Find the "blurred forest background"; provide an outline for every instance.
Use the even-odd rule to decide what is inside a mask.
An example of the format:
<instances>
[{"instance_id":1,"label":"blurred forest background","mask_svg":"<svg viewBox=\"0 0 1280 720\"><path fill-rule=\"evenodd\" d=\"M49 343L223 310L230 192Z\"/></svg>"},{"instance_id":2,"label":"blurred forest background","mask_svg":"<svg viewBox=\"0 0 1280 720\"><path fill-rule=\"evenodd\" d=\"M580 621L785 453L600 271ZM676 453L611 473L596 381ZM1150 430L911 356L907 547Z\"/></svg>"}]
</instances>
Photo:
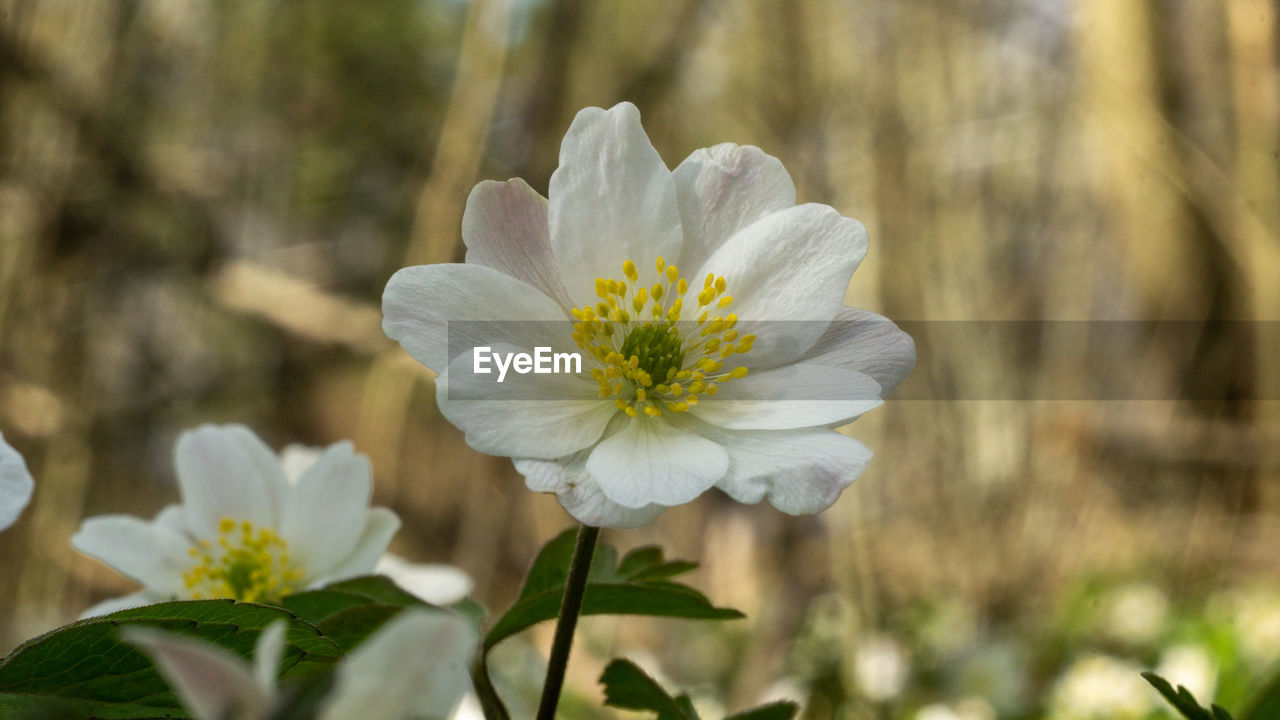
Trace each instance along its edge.
<instances>
[{"instance_id":1,"label":"blurred forest background","mask_svg":"<svg viewBox=\"0 0 1280 720\"><path fill-rule=\"evenodd\" d=\"M909 323L920 347L919 367L895 400L848 428L878 453L868 472L823 516L798 519L710 494L641 530L608 534L622 548L657 542L704 565L692 582L750 619L721 625L589 618L570 669L570 716L604 716L595 679L610 656L628 654L706 707L741 708L769 696L802 699L808 718L1134 718L1162 716L1136 669L1156 667L1234 709L1262 685L1280 650L1280 75L1276 6L1268 0L898 0L676 0L656 4L618 0L3 0L0 4L0 431L25 454L38 483L33 507L0 540L0 650L73 618L94 601L132 589L128 582L71 550L67 541L83 516L112 512L150 515L176 497L170 451L177 432L203 422L245 422L275 446L352 439L374 462L377 498L407 521L393 548L414 560L461 565L490 609L505 608L537 545L571 523L552 498L528 493L507 460L478 456L436 411L431 376L380 333L379 296L388 277L402 265L461 260L459 225L466 194L479 179L521 176L544 193L565 128L580 107L635 101L656 146L672 168L693 149L725 141L757 145L785 162L804 201L827 203L867 224L872 244L848 301ZM1182 320L1195 342L1141 333L1122 343L1068 342L1051 330L1011 346L963 331L932 340L950 321ZM517 713L534 699L550 627L501 648L493 663ZM1004 386L1079 389L1093 400L985 399L977 389ZM1118 374L1142 382L1144 400L1100 397L1088 390Z\"/></svg>"}]
</instances>

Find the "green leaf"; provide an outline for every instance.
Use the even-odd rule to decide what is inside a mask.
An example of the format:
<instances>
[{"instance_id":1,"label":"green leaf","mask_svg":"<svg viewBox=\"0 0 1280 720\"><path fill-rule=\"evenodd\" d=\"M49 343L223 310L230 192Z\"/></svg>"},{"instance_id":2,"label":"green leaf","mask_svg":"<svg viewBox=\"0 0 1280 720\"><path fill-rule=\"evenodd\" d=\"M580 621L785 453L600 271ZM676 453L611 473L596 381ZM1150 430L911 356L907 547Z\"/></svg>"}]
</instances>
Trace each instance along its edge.
<instances>
[{"instance_id":1,"label":"green leaf","mask_svg":"<svg viewBox=\"0 0 1280 720\"><path fill-rule=\"evenodd\" d=\"M1230 714L1224 709L1216 705L1212 705L1212 711L1201 706L1191 693L1184 686L1178 686L1176 691L1168 681L1152 672L1143 672L1142 676L1181 714L1189 720L1233 720ZM1258 720L1264 717L1275 717L1274 716L1259 716Z\"/></svg>"},{"instance_id":2,"label":"green leaf","mask_svg":"<svg viewBox=\"0 0 1280 720\"><path fill-rule=\"evenodd\" d=\"M793 702L782 701L769 704L727 716L724 720L791 720L799 711L799 705Z\"/></svg>"},{"instance_id":3,"label":"green leaf","mask_svg":"<svg viewBox=\"0 0 1280 720\"><path fill-rule=\"evenodd\" d=\"M742 614L736 610L715 607L705 596L692 588L666 579L696 569L696 564L683 561L665 561L661 549L654 547L641 548L628 553L618 564L616 549L602 542L593 556L582 611L582 615L642 615L694 619L720 620L742 618ZM505 639L538 623L558 617L577 529L570 529L550 541L539 553L533 563L515 603L494 625L486 635L484 645L486 651Z\"/></svg>"},{"instance_id":4,"label":"green leaf","mask_svg":"<svg viewBox=\"0 0 1280 720\"><path fill-rule=\"evenodd\" d=\"M185 718L184 711L148 658L118 637L121 626L144 625L196 637L220 646L247 659L251 657L259 633L275 620L287 621L286 650L281 666L283 678L302 677L326 670L342 656L342 649L314 626L281 608L222 600L161 603L76 622L25 643L0 661L0 709L13 711L2 716L39 718L45 709L55 717L143 718L158 717Z\"/></svg>"},{"instance_id":5,"label":"green leaf","mask_svg":"<svg viewBox=\"0 0 1280 720\"><path fill-rule=\"evenodd\" d=\"M385 576L371 575L347 580L318 589L289 596L281 602L284 607L315 626L327 637L334 641L346 652L352 650L399 612L407 607L436 608L401 588ZM453 606L455 610L479 622L484 612L473 602L465 600Z\"/></svg>"},{"instance_id":6,"label":"green leaf","mask_svg":"<svg viewBox=\"0 0 1280 720\"><path fill-rule=\"evenodd\" d=\"M605 705L625 709L651 711L657 713L657 720L699 720L688 701L679 703L639 667L627 660L615 659L606 668L599 680L605 687Z\"/></svg>"}]
</instances>

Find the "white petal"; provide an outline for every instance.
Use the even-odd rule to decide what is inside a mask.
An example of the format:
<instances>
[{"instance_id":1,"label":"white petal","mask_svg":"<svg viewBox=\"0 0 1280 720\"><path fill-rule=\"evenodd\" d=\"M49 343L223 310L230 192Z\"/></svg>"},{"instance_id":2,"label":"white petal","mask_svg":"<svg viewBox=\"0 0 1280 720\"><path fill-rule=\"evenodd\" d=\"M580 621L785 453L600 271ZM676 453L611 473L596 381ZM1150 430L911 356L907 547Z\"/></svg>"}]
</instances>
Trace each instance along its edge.
<instances>
[{"instance_id":1,"label":"white petal","mask_svg":"<svg viewBox=\"0 0 1280 720\"><path fill-rule=\"evenodd\" d=\"M329 572L325 579L330 582L373 573L378 560L384 555L391 540L400 527L401 521L393 511L382 507L374 507L367 510L364 530L353 551L338 565Z\"/></svg>"},{"instance_id":2,"label":"white petal","mask_svg":"<svg viewBox=\"0 0 1280 720\"><path fill-rule=\"evenodd\" d=\"M559 502L570 515L580 522L590 526L616 528L635 528L649 523L666 509L663 505L649 504L640 508L629 508L612 501L605 496L595 479L587 472L585 466L590 449L559 460L515 459L514 466L525 477L527 488L539 492L554 492Z\"/></svg>"},{"instance_id":3,"label":"white petal","mask_svg":"<svg viewBox=\"0 0 1280 720\"><path fill-rule=\"evenodd\" d=\"M323 448L298 444L291 444L280 450L280 461L283 472L291 485L296 483L305 471L311 467L320 457L325 449Z\"/></svg>"},{"instance_id":4,"label":"white petal","mask_svg":"<svg viewBox=\"0 0 1280 720\"><path fill-rule=\"evenodd\" d=\"M356 649L338 668L333 692L320 714L321 720L349 720L353 718L374 718L392 720L415 717L446 718L471 686L468 669L478 638L476 631L467 620L453 613L413 609L402 612Z\"/></svg>"},{"instance_id":5,"label":"white petal","mask_svg":"<svg viewBox=\"0 0 1280 720\"><path fill-rule=\"evenodd\" d=\"M606 497L628 508L643 508L651 504L670 506L691 501L714 484L727 471L728 459L724 449L715 443L698 436L675 428L662 419L638 417L625 424L619 431L596 446L587 459L586 468L595 479Z\"/></svg>"},{"instance_id":6,"label":"white petal","mask_svg":"<svg viewBox=\"0 0 1280 720\"><path fill-rule=\"evenodd\" d=\"M276 455L250 429L237 425L216 426L206 425L184 433L178 440L175 452L177 474L186 512L188 526L198 538L216 538L220 519L225 517L267 527L276 527L279 509L288 485Z\"/></svg>"},{"instance_id":7,"label":"white petal","mask_svg":"<svg viewBox=\"0 0 1280 720\"><path fill-rule=\"evenodd\" d=\"M467 249L465 261L469 264L488 266L525 282L536 288L567 310L571 305L550 245L547 212L547 201L518 177L507 182L483 181L474 187L468 198L462 221L462 237Z\"/></svg>"},{"instance_id":8,"label":"white petal","mask_svg":"<svg viewBox=\"0 0 1280 720\"><path fill-rule=\"evenodd\" d=\"M529 350L539 345L551 345L561 350L577 350L570 337L571 325L565 311L553 300L529 284L489 267L465 264L438 264L403 268L390 278L383 295L383 331L419 362L437 372L444 372L450 357L468 348L505 342ZM548 334L561 330L558 342L549 342Z\"/></svg>"},{"instance_id":9,"label":"white petal","mask_svg":"<svg viewBox=\"0 0 1280 720\"><path fill-rule=\"evenodd\" d=\"M749 374L722 384L719 394L695 406L691 412L701 419L724 428L772 430L843 424L882 404L879 384L862 373L837 367L800 363Z\"/></svg>"},{"instance_id":10,"label":"white petal","mask_svg":"<svg viewBox=\"0 0 1280 720\"><path fill-rule=\"evenodd\" d=\"M807 204L772 213L736 233L713 253L694 276L700 282L709 272L726 277L728 295L735 299L725 312L737 314L740 332L758 336L745 362L752 367L772 367L794 361L816 342L842 307L852 274L868 250L866 231L858 221L840 216L833 208L823 205Z\"/></svg>"},{"instance_id":11,"label":"white petal","mask_svg":"<svg viewBox=\"0 0 1280 720\"><path fill-rule=\"evenodd\" d=\"M164 597L178 594L184 588L182 574L193 562L187 554L190 543L186 537L164 525L125 515L106 515L86 519L71 539L72 546L79 551L97 559L142 584L150 591Z\"/></svg>"},{"instance_id":12,"label":"white petal","mask_svg":"<svg viewBox=\"0 0 1280 720\"><path fill-rule=\"evenodd\" d=\"M598 387L594 382L569 374L529 375L508 374L502 384L485 380L471 372L471 356L469 352L457 360L448 372L436 379L437 401L442 414L451 422L465 432L468 445L482 453L501 456L559 457L595 443L600 437L609 421L618 411L611 403L598 397ZM463 390L454 389L453 379L455 372L464 378ZM508 346L498 345L495 351L506 351ZM484 396L491 399L471 399Z\"/></svg>"},{"instance_id":13,"label":"white petal","mask_svg":"<svg viewBox=\"0 0 1280 720\"><path fill-rule=\"evenodd\" d=\"M872 452L860 442L836 431L824 428L776 431L727 431L691 420L689 428L725 447L729 457L729 469L715 485L739 502L755 504L767 495L775 507L790 514L811 514L826 509L837 499L841 491L859 476L871 459Z\"/></svg>"},{"instance_id":14,"label":"white petal","mask_svg":"<svg viewBox=\"0 0 1280 720\"><path fill-rule=\"evenodd\" d=\"M460 569L450 565L413 563L392 554L386 554L380 559L375 569L379 573L387 576L403 589L415 595L427 603L440 606L451 605L465 598L473 588L473 582L469 575Z\"/></svg>"},{"instance_id":15,"label":"white petal","mask_svg":"<svg viewBox=\"0 0 1280 720\"><path fill-rule=\"evenodd\" d=\"M121 629L121 636L151 657L160 673L168 682L183 705L197 720L222 720L226 718L241 720L258 720L267 718L272 700L256 683L249 667L241 658L212 643L147 627L129 626Z\"/></svg>"},{"instance_id":16,"label":"white petal","mask_svg":"<svg viewBox=\"0 0 1280 720\"><path fill-rule=\"evenodd\" d=\"M673 171L685 241L679 265L691 270L700 267L710 254L736 232L769 213L796 205L795 185L780 161L755 147L724 143L716 146L696 150Z\"/></svg>"},{"instance_id":17,"label":"white petal","mask_svg":"<svg viewBox=\"0 0 1280 720\"><path fill-rule=\"evenodd\" d=\"M271 696L276 690L280 664L285 652L287 624L284 620L275 620L259 634L254 651L252 669L256 682L266 695Z\"/></svg>"},{"instance_id":18,"label":"white petal","mask_svg":"<svg viewBox=\"0 0 1280 720\"><path fill-rule=\"evenodd\" d=\"M34 482L21 455L4 441L2 433L0 436L0 530L4 530L15 522L18 516L29 502L33 492Z\"/></svg>"},{"instance_id":19,"label":"white petal","mask_svg":"<svg viewBox=\"0 0 1280 720\"><path fill-rule=\"evenodd\" d=\"M805 355L801 362L842 367L864 373L880 383L882 396L887 398L916 365L915 344L911 337L890 320L873 312L844 306L819 340Z\"/></svg>"},{"instance_id":20,"label":"white petal","mask_svg":"<svg viewBox=\"0 0 1280 720\"><path fill-rule=\"evenodd\" d=\"M623 102L606 111L599 108L586 108L578 113L562 141L558 167L550 179L548 216L551 244L571 299L579 306L597 302L593 284L597 277L622 279L622 262L630 258L642 271L641 284L650 285L657 274L653 264L658 255L673 263L680 255L682 236L674 179L643 130L636 106Z\"/></svg>"},{"instance_id":21,"label":"white petal","mask_svg":"<svg viewBox=\"0 0 1280 720\"><path fill-rule=\"evenodd\" d=\"M322 576L352 553L364 530L372 492L371 467L365 455L355 453L350 442L343 441L329 446L314 464L306 470L291 489L281 515L279 534L287 541L292 558L312 577Z\"/></svg>"},{"instance_id":22,"label":"white petal","mask_svg":"<svg viewBox=\"0 0 1280 720\"><path fill-rule=\"evenodd\" d=\"M101 616L124 610L140 607L164 601L164 598L143 591L101 601L80 614L81 619Z\"/></svg>"}]
</instances>

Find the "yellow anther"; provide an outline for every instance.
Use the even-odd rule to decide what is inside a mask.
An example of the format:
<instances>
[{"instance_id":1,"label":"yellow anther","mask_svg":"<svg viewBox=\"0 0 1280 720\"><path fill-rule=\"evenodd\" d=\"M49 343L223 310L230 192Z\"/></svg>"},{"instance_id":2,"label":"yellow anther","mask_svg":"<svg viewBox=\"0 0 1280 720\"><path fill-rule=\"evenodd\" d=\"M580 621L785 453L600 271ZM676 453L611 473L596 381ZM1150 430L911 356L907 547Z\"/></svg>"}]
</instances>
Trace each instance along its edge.
<instances>
[{"instance_id":1,"label":"yellow anther","mask_svg":"<svg viewBox=\"0 0 1280 720\"><path fill-rule=\"evenodd\" d=\"M724 317L726 329L734 328L738 321L738 317L734 314L730 314Z\"/></svg>"},{"instance_id":2,"label":"yellow anther","mask_svg":"<svg viewBox=\"0 0 1280 720\"><path fill-rule=\"evenodd\" d=\"M727 295L720 298L718 305L721 308L727 308L733 301L733 297Z\"/></svg>"},{"instance_id":3,"label":"yellow anther","mask_svg":"<svg viewBox=\"0 0 1280 720\"><path fill-rule=\"evenodd\" d=\"M704 279L704 288L711 287L715 278L715 274L709 273Z\"/></svg>"},{"instance_id":4,"label":"yellow anther","mask_svg":"<svg viewBox=\"0 0 1280 720\"><path fill-rule=\"evenodd\" d=\"M709 304L715 296L714 289L708 287L703 289L698 296L699 306L704 306Z\"/></svg>"},{"instance_id":5,"label":"yellow anther","mask_svg":"<svg viewBox=\"0 0 1280 720\"><path fill-rule=\"evenodd\" d=\"M723 337L724 341L728 342L732 342L736 339L738 334L736 330L728 329L724 332ZM727 326L727 319L726 324Z\"/></svg>"},{"instance_id":6,"label":"yellow anther","mask_svg":"<svg viewBox=\"0 0 1280 720\"><path fill-rule=\"evenodd\" d=\"M630 407L627 402L620 398L615 398L614 401L615 407L620 410L624 410L624 411Z\"/></svg>"},{"instance_id":7,"label":"yellow anther","mask_svg":"<svg viewBox=\"0 0 1280 720\"><path fill-rule=\"evenodd\" d=\"M679 275L678 268L673 265L667 267L666 272L667 277L670 282L674 283L679 279Z\"/></svg>"},{"instance_id":8,"label":"yellow anther","mask_svg":"<svg viewBox=\"0 0 1280 720\"><path fill-rule=\"evenodd\" d=\"M724 293L726 286L726 279L722 276L715 279L714 285L717 293Z\"/></svg>"},{"instance_id":9,"label":"yellow anther","mask_svg":"<svg viewBox=\"0 0 1280 720\"><path fill-rule=\"evenodd\" d=\"M654 387L654 391L663 394L670 394L670 387L665 384L659 384Z\"/></svg>"},{"instance_id":10,"label":"yellow anther","mask_svg":"<svg viewBox=\"0 0 1280 720\"><path fill-rule=\"evenodd\" d=\"M708 384L705 389L704 394L708 396L714 396L718 391L718 386L712 384Z\"/></svg>"},{"instance_id":11,"label":"yellow anther","mask_svg":"<svg viewBox=\"0 0 1280 720\"><path fill-rule=\"evenodd\" d=\"M595 291L597 295L603 298L608 294L608 288L606 278L596 278L595 283Z\"/></svg>"},{"instance_id":12,"label":"yellow anther","mask_svg":"<svg viewBox=\"0 0 1280 720\"><path fill-rule=\"evenodd\" d=\"M665 291L664 287L660 284L654 284L652 287L650 292L655 300L660 300L663 296Z\"/></svg>"},{"instance_id":13,"label":"yellow anther","mask_svg":"<svg viewBox=\"0 0 1280 720\"><path fill-rule=\"evenodd\" d=\"M695 381L690 384L689 391L691 393L698 393L702 392L705 386L701 381Z\"/></svg>"},{"instance_id":14,"label":"yellow anther","mask_svg":"<svg viewBox=\"0 0 1280 720\"><path fill-rule=\"evenodd\" d=\"M710 353L716 351L719 347L721 342L719 338L712 338L706 342L705 346L705 352Z\"/></svg>"},{"instance_id":15,"label":"yellow anther","mask_svg":"<svg viewBox=\"0 0 1280 720\"><path fill-rule=\"evenodd\" d=\"M634 309L638 312L643 309L648 299L648 293L646 289L642 287L637 292L632 302Z\"/></svg>"},{"instance_id":16,"label":"yellow anther","mask_svg":"<svg viewBox=\"0 0 1280 720\"><path fill-rule=\"evenodd\" d=\"M647 397L646 394L646 390L643 388L638 388L636 391L636 398L640 401L645 401Z\"/></svg>"},{"instance_id":17,"label":"yellow anther","mask_svg":"<svg viewBox=\"0 0 1280 720\"><path fill-rule=\"evenodd\" d=\"M738 366L733 369L729 374L731 378L738 379L745 377L748 373L748 368L744 366Z\"/></svg>"},{"instance_id":18,"label":"yellow anther","mask_svg":"<svg viewBox=\"0 0 1280 720\"><path fill-rule=\"evenodd\" d=\"M688 287L688 281L682 278L677 282L677 292L682 295L687 292Z\"/></svg>"},{"instance_id":19,"label":"yellow anther","mask_svg":"<svg viewBox=\"0 0 1280 720\"><path fill-rule=\"evenodd\" d=\"M638 412L635 407L628 406L623 410L628 416L633 418L638 417Z\"/></svg>"},{"instance_id":20,"label":"yellow anther","mask_svg":"<svg viewBox=\"0 0 1280 720\"><path fill-rule=\"evenodd\" d=\"M656 270L659 274L663 273L666 266L666 261L661 255L656 258L655 264Z\"/></svg>"},{"instance_id":21,"label":"yellow anther","mask_svg":"<svg viewBox=\"0 0 1280 720\"><path fill-rule=\"evenodd\" d=\"M623 266L623 272L627 279L634 282L638 279L638 273L635 264L632 260L629 259L624 261Z\"/></svg>"},{"instance_id":22,"label":"yellow anther","mask_svg":"<svg viewBox=\"0 0 1280 720\"><path fill-rule=\"evenodd\" d=\"M657 417L662 414L660 410L656 407L652 405L648 405L643 409L647 416L653 417Z\"/></svg>"},{"instance_id":23,"label":"yellow anther","mask_svg":"<svg viewBox=\"0 0 1280 720\"><path fill-rule=\"evenodd\" d=\"M749 352L752 348L752 344L745 341L740 343L736 347L736 353L745 353Z\"/></svg>"}]
</instances>

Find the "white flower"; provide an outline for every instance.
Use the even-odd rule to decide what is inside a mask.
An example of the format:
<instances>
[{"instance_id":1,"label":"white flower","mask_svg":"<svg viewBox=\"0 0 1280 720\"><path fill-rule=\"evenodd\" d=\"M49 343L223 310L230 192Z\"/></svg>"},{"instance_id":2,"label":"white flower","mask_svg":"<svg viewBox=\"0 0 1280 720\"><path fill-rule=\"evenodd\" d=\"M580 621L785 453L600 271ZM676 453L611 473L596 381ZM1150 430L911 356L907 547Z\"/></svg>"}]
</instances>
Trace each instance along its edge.
<instances>
[{"instance_id":1,"label":"white flower","mask_svg":"<svg viewBox=\"0 0 1280 720\"><path fill-rule=\"evenodd\" d=\"M898 696L904 689L911 669L905 651L895 639L887 635L876 635L858 643L854 652L854 676L857 687L864 696L874 702L885 702Z\"/></svg>"},{"instance_id":2,"label":"white flower","mask_svg":"<svg viewBox=\"0 0 1280 720\"><path fill-rule=\"evenodd\" d=\"M1130 662L1103 655L1095 655L1076 661L1057 681L1051 695L1049 717L1055 720L1125 720L1142 718L1155 707L1155 692L1141 676L1142 669Z\"/></svg>"},{"instance_id":3,"label":"white flower","mask_svg":"<svg viewBox=\"0 0 1280 720\"><path fill-rule=\"evenodd\" d=\"M34 482L21 455L4 441L3 434L0 434L0 530L4 530L14 523L21 512L29 502L34 488Z\"/></svg>"},{"instance_id":4,"label":"white flower","mask_svg":"<svg viewBox=\"0 0 1280 720\"><path fill-rule=\"evenodd\" d=\"M1217 686L1217 663L1206 649L1197 645L1184 644L1170 647L1163 651L1155 672L1170 682L1174 687L1183 686L1204 706L1212 702Z\"/></svg>"},{"instance_id":5,"label":"white flower","mask_svg":"<svg viewBox=\"0 0 1280 720\"><path fill-rule=\"evenodd\" d=\"M94 615L163 600L224 597L264 603L308 587L372 572L400 524L397 515L384 507L369 508L372 486L369 462L345 441L330 446L298 476L287 475L280 459L245 426L206 426L184 433L177 442L175 459L182 504L165 508L151 521L119 514L86 519L71 540L76 549L100 560L144 585L140 592L99 604L85 614Z\"/></svg>"},{"instance_id":6,"label":"white flower","mask_svg":"<svg viewBox=\"0 0 1280 720\"><path fill-rule=\"evenodd\" d=\"M1163 630L1169 610L1169 601L1161 589L1150 583L1133 583L1116 588L1104 599L1103 630L1108 636L1127 644L1136 646L1154 642Z\"/></svg>"},{"instance_id":7,"label":"white flower","mask_svg":"<svg viewBox=\"0 0 1280 720\"><path fill-rule=\"evenodd\" d=\"M338 664L332 693L322 701L319 720L405 720L448 717L470 685L467 667L478 637L472 625L459 615L413 609L400 613ZM285 625L281 620L264 630L257 641L252 666L226 650L203 640L149 628L133 626L122 631L126 639L149 654L186 709L198 720L266 720L281 700L275 680L285 647Z\"/></svg>"},{"instance_id":8,"label":"white flower","mask_svg":"<svg viewBox=\"0 0 1280 720\"><path fill-rule=\"evenodd\" d=\"M794 184L779 161L753 147L724 144L695 151L672 172L649 143L635 106L624 102L607 111L592 107L579 112L564 139L547 200L519 180L480 183L469 197L461 226L467 262L405 268L390 279L383 298L384 330L420 362L438 372L437 399L443 414L466 432L467 443L481 452L511 457L533 491L554 492L565 509L584 523L620 527L642 525L668 507L690 501L714 486L745 504L768 500L788 514L813 513L829 507L871 459L867 447L832 429L877 406L915 365L912 340L880 315L842 306L850 277L867 250L863 225L822 204L797 205ZM582 373L508 375L504 383L468 381L465 392L451 398L450 380L466 380L477 345L529 353L541 346L582 355Z\"/></svg>"}]
</instances>

